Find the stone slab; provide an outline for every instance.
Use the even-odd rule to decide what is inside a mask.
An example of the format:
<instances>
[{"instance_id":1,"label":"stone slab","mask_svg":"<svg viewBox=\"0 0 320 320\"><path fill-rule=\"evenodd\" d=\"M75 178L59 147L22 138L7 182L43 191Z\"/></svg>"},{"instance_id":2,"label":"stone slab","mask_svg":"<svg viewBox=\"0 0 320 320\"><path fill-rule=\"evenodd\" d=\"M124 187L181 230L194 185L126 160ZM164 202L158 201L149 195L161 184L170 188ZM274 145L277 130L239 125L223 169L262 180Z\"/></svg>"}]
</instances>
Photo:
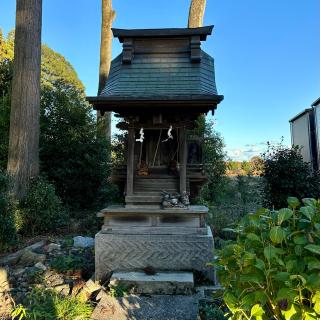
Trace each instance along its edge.
<instances>
[{"instance_id":1,"label":"stone slab","mask_svg":"<svg viewBox=\"0 0 320 320\"><path fill-rule=\"evenodd\" d=\"M207 235L195 234L161 235L155 234L110 234L99 232L95 237L95 254L96 280L101 280L109 273L113 271L135 271L142 270L148 266L152 267L157 271L192 271L194 270L203 271L207 270L206 264L213 260L213 238L209 227Z\"/></svg>"},{"instance_id":2,"label":"stone slab","mask_svg":"<svg viewBox=\"0 0 320 320\"><path fill-rule=\"evenodd\" d=\"M194 285L193 273L189 272L159 272L154 275L148 275L143 272L114 272L109 283L114 286L120 285L125 287L130 288L130 292L141 294L184 294L188 295L192 294L192 292Z\"/></svg>"},{"instance_id":3,"label":"stone slab","mask_svg":"<svg viewBox=\"0 0 320 320\"><path fill-rule=\"evenodd\" d=\"M101 300L95 309L92 315L92 319L97 320L131 320L135 319L144 320L196 320L198 316L198 298L196 295L188 296L174 295L176 296L164 295L144 296L130 295L126 297L119 297L115 298L110 296L105 295Z\"/></svg>"}]
</instances>

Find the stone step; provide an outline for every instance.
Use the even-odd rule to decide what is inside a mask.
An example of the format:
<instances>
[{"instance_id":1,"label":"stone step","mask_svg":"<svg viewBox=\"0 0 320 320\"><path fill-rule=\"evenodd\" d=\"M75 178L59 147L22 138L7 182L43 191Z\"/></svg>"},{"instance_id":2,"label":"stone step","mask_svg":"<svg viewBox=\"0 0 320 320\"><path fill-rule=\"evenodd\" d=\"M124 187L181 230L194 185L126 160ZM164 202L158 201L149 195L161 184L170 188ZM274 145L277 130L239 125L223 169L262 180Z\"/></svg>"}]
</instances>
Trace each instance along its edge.
<instances>
[{"instance_id":1,"label":"stone step","mask_svg":"<svg viewBox=\"0 0 320 320\"><path fill-rule=\"evenodd\" d=\"M143 272L114 272L109 283L113 286L117 286L117 285L129 288L131 293L144 294L167 294L188 295L192 294L193 289L194 285L193 273L189 272L158 272L154 275L148 275Z\"/></svg>"},{"instance_id":2,"label":"stone step","mask_svg":"<svg viewBox=\"0 0 320 320\"><path fill-rule=\"evenodd\" d=\"M126 196L125 199L126 203L161 203L162 199L162 196L160 195L156 196L152 195L154 196L145 195L145 194L143 195L138 195Z\"/></svg>"}]
</instances>

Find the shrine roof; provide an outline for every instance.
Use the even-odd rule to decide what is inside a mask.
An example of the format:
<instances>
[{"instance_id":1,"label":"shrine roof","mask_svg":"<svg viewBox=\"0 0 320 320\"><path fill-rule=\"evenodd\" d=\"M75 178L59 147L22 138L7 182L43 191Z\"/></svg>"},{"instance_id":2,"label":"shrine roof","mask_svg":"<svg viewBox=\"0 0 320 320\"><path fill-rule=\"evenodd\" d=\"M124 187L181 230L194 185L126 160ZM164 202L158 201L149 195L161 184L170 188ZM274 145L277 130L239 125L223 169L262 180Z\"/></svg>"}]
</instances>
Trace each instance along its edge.
<instances>
[{"instance_id":1,"label":"shrine roof","mask_svg":"<svg viewBox=\"0 0 320 320\"><path fill-rule=\"evenodd\" d=\"M173 37L190 36L194 36L199 35L201 40L206 40L207 35L211 35L213 26L204 26L206 27L190 28L172 28L150 29L122 29L112 28L113 36L119 38L120 43L122 43L124 39L129 37L133 38L164 37Z\"/></svg>"},{"instance_id":2,"label":"shrine roof","mask_svg":"<svg viewBox=\"0 0 320 320\"><path fill-rule=\"evenodd\" d=\"M211 34L213 26L198 28L164 29L141 29L135 30L113 29L114 36L118 37L123 44L123 52L112 61L109 76L105 86L98 97L88 97L88 101L93 103L95 109L116 110L115 106L120 103L124 104L129 101L144 102L164 101L174 103L174 101L205 101L216 106L223 98L217 91L215 81L214 59L201 49L201 41L205 40L207 35Z\"/></svg>"}]
</instances>

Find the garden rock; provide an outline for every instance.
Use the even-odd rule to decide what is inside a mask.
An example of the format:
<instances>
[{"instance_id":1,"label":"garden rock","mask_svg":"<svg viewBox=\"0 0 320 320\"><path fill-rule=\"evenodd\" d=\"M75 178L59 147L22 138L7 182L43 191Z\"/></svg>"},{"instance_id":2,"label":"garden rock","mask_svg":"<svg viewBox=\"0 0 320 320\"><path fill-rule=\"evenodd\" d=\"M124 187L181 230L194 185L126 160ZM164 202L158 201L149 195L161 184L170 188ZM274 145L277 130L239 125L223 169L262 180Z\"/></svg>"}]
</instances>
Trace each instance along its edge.
<instances>
[{"instance_id":1,"label":"garden rock","mask_svg":"<svg viewBox=\"0 0 320 320\"><path fill-rule=\"evenodd\" d=\"M61 249L61 245L59 244L53 243L51 243L47 245L44 249L47 253L52 253L54 251L59 251Z\"/></svg>"},{"instance_id":2,"label":"garden rock","mask_svg":"<svg viewBox=\"0 0 320 320\"><path fill-rule=\"evenodd\" d=\"M89 237L77 236L73 238L74 243L73 244L74 247L77 248L87 248L94 247L94 239L91 237Z\"/></svg>"},{"instance_id":3,"label":"garden rock","mask_svg":"<svg viewBox=\"0 0 320 320\"><path fill-rule=\"evenodd\" d=\"M46 255L42 254L38 254L28 249L24 249L19 259L18 264L22 266L30 266L34 265L38 262L44 262L46 259Z\"/></svg>"},{"instance_id":4,"label":"garden rock","mask_svg":"<svg viewBox=\"0 0 320 320\"><path fill-rule=\"evenodd\" d=\"M60 274L50 271L46 271L44 275L44 280L47 285L51 287L56 287L56 286L64 284L64 277Z\"/></svg>"},{"instance_id":5,"label":"garden rock","mask_svg":"<svg viewBox=\"0 0 320 320\"><path fill-rule=\"evenodd\" d=\"M65 296L69 295L70 291L70 286L67 284L62 284L57 286L56 286L53 288L56 292Z\"/></svg>"},{"instance_id":6,"label":"garden rock","mask_svg":"<svg viewBox=\"0 0 320 320\"><path fill-rule=\"evenodd\" d=\"M37 269L39 269L45 271L47 270L47 268L43 263L39 262L34 265Z\"/></svg>"},{"instance_id":7,"label":"garden rock","mask_svg":"<svg viewBox=\"0 0 320 320\"><path fill-rule=\"evenodd\" d=\"M87 281L80 292L78 293L78 297L83 301L88 301L91 297L93 293L98 291L101 290L101 287L98 282L94 282L93 277Z\"/></svg>"}]
</instances>

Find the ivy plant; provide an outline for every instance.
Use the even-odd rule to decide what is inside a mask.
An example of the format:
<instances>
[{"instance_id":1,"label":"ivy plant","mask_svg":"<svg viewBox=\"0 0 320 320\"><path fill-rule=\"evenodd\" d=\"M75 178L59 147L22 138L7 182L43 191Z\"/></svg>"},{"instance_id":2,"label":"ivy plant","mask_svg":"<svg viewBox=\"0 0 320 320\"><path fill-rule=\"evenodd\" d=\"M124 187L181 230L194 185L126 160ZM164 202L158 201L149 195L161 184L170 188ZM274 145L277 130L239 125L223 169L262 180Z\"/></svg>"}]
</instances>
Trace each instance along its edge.
<instances>
[{"instance_id":1,"label":"ivy plant","mask_svg":"<svg viewBox=\"0 0 320 320\"><path fill-rule=\"evenodd\" d=\"M267 319L303 320L320 319L320 201L309 198L303 199L301 204L297 198L289 197L288 202L289 206L276 211L265 209L260 209L255 213L246 215L234 229L229 229L237 234L237 240L229 242L219 251L215 263L219 279L224 288L224 301L229 310L228 318L237 320L250 319L262 320Z\"/></svg>"}]
</instances>

